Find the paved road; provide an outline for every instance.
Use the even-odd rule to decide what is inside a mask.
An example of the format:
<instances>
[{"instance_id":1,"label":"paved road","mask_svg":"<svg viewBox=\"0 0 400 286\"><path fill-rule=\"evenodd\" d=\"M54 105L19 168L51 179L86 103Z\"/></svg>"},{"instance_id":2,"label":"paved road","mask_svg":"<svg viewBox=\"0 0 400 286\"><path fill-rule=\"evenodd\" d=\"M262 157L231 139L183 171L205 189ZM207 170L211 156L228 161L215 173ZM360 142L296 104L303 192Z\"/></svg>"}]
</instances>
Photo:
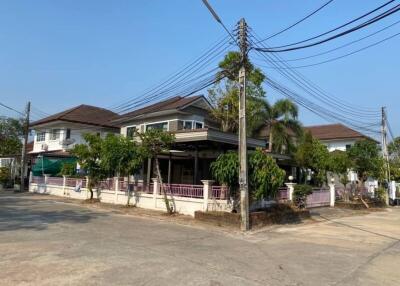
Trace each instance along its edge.
<instances>
[{"instance_id":1,"label":"paved road","mask_svg":"<svg viewBox=\"0 0 400 286\"><path fill-rule=\"evenodd\" d=\"M342 218L323 223L305 224L275 227L247 235L229 234L214 230L180 225L162 221L117 214L109 211L93 210L77 204L61 202L41 195L0 193L0 285L214 285L400 285L400 209L392 209L388 212L381 212L362 216Z\"/></svg>"}]
</instances>

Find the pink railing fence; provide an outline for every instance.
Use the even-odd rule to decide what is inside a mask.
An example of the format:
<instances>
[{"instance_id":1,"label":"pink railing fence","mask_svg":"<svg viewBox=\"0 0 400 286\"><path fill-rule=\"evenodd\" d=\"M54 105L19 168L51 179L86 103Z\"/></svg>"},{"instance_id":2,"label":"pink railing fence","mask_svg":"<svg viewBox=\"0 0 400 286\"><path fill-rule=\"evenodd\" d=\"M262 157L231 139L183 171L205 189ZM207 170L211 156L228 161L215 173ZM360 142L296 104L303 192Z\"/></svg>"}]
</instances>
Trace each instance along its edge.
<instances>
[{"instance_id":1,"label":"pink railing fence","mask_svg":"<svg viewBox=\"0 0 400 286\"><path fill-rule=\"evenodd\" d=\"M135 191L149 194L153 194L154 183L147 184L142 182L138 182L134 187Z\"/></svg>"},{"instance_id":2,"label":"pink railing fence","mask_svg":"<svg viewBox=\"0 0 400 286\"><path fill-rule=\"evenodd\" d=\"M322 189L318 188L317 189L313 189L313 193L307 196L306 206L309 208L315 207L328 206L330 205L330 191L326 189Z\"/></svg>"},{"instance_id":3,"label":"pink railing fence","mask_svg":"<svg viewBox=\"0 0 400 286\"><path fill-rule=\"evenodd\" d=\"M286 202L289 198L289 191L287 187L282 187L278 189L277 196L277 200L280 202Z\"/></svg>"},{"instance_id":4,"label":"pink railing fence","mask_svg":"<svg viewBox=\"0 0 400 286\"><path fill-rule=\"evenodd\" d=\"M212 186L211 194L211 198L216 199L222 200L230 198L229 197L229 188L225 186Z\"/></svg>"},{"instance_id":5,"label":"pink railing fence","mask_svg":"<svg viewBox=\"0 0 400 286\"><path fill-rule=\"evenodd\" d=\"M98 182L96 187L103 190L114 190L114 180L111 178L107 178L109 179L102 180Z\"/></svg>"},{"instance_id":6,"label":"pink railing fence","mask_svg":"<svg viewBox=\"0 0 400 286\"><path fill-rule=\"evenodd\" d=\"M63 186L63 177L48 177L47 182L48 185Z\"/></svg>"},{"instance_id":7,"label":"pink railing fence","mask_svg":"<svg viewBox=\"0 0 400 286\"><path fill-rule=\"evenodd\" d=\"M46 179L42 176L33 176L32 179L32 183L39 184L44 184L45 180Z\"/></svg>"},{"instance_id":8,"label":"pink railing fence","mask_svg":"<svg viewBox=\"0 0 400 286\"><path fill-rule=\"evenodd\" d=\"M68 187L76 187L77 182L77 178L66 178L66 184L64 184Z\"/></svg>"},{"instance_id":9,"label":"pink railing fence","mask_svg":"<svg viewBox=\"0 0 400 286\"><path fill-rule=\"evenodd\" d=\"M203 185L195 185L175 184L165 184L163 185L165 192L169 195L184 197L199 198L203 198Z\"/></svg>"}]
</instances>

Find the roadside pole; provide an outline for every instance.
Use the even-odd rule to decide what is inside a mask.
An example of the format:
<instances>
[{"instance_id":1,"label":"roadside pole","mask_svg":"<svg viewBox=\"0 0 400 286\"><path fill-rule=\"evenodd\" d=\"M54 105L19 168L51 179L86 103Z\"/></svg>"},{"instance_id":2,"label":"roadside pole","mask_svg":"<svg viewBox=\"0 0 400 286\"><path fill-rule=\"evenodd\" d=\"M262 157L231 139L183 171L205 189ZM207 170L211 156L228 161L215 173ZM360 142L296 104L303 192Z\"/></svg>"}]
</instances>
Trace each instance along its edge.
<instances>
[{"instance_id":1,"label":"roadside pole","mask_svg":"<svg viewBox=\"0 0 400 286\"><path fill-rule=\"evenodd\" d=\"M26 168L27 162L27 158L26 149L28 141L29 132L30 116L30 107L31 103L29 102L28 101L26 108L26 115L24 127L24 136L22 148L21 161L21 172L20 191L23 192L25 188L25 178L24 176Z\"/></svg>"},{"instance_id":2,"label":"roadside pole","mask_svg":"<svg viewBox=\"0 0 400 286\"><path fill-rule=\"evenodd\" d=\"M239 39L238 39L241 55L241 67L239 71L239 142L239 155L240 163L239 178L240 194L241 216L241 230L246 231L250 229L249 216L248 180L247 159L247 141L246 118L246 70L245 66L247 58L247 25L244 19L242 18L239 23Z\"/></svg>"}]
</instances>

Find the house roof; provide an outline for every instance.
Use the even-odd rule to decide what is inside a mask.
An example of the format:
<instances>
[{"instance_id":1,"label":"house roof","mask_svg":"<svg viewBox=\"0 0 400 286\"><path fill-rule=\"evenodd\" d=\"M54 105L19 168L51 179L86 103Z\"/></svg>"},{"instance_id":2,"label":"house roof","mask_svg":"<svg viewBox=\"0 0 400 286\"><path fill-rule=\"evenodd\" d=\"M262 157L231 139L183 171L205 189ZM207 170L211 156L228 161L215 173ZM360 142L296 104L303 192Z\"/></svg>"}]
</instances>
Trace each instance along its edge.
<instances>
[{"instance_id":1,"label":"house roof","mask_svg":"<svg viewBox=\"0 0 400 286\"><path fill-rule=\"evenodd\" d=\"M88 105L81 105L77 106L44 118L37 121L31 123L30 126L35 126L55 121L65 121L74 123L78 123L92 125L104 127L109 127L116 128L110 121L118 117L118 114L106 109Z\"/></svg>"},{"instance_id":2,"label":"house roof","mask_svg":"<svg viewBox=\"0 0 400 286\"><path fill-rule=\"evenodd\" d=\"M149 113L165 111L170 110L178 110L182 109L198 100L202 98L208 102L203 95L199 95L195 96L186 97L176 96L166 100L155 103L133 111L125 114L121 115L119 119L115 120L120 122L132 119L141 115L147 114Z\"/></svg>"},{"instance_id":3,"label":"house roof","mask_svg":"<svg viewBox=\"0 0 400 286\"><path fill-rule=\"evenodd\" d=\"M313 126L304 127L304 129L311 132L312 136L320 140L324 140L345 139L357 139L366 138L371 139L371 138L363 134L344 125L338 123L338 124L319 125Z\"/></svg>"}]
</instances>

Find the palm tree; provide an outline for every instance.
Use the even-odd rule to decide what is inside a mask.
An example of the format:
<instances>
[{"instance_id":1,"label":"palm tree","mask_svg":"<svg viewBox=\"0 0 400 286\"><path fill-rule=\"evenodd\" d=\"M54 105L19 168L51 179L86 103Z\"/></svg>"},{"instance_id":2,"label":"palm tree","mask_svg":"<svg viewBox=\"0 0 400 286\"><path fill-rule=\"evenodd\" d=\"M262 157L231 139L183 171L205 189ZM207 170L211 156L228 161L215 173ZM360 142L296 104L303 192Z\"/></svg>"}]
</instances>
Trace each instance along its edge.
<instances>
[{"instance_id":1,"label":"palm tree","mask_svg":"<svg viewBox=\"0 0 400 286\"><path fill-rule=\"evenodd\" d=\"M293 136L299 137L302 133L302 128L301 124L298 119L298 108L296 104L291 101L287 99L282 99L277 101L276 101L274 105L270 106L267 122L269 137L269 151L272 152L273 151L277 153L291 153L294 147L293 140Z\"/></svg>"}]
</instances>

